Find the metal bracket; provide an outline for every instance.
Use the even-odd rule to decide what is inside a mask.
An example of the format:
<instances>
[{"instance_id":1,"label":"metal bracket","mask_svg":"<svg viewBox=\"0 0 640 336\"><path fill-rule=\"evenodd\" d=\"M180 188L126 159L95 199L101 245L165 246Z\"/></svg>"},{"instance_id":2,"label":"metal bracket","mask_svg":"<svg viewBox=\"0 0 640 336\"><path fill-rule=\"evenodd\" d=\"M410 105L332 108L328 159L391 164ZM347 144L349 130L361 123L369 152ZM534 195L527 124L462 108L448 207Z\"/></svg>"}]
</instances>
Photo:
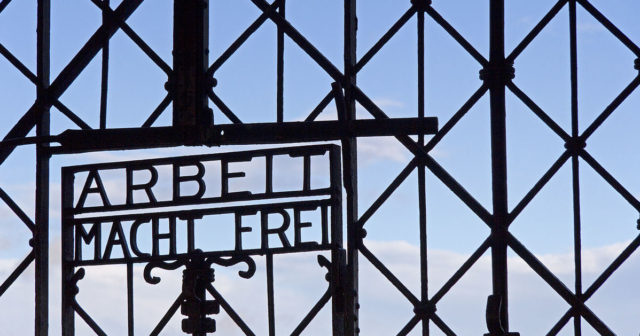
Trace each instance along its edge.
<instances>
[{"instance_id":1,"label":"metal bracket","mask_svg":"<svg viewBox=\"0 0 640 336\"><path fill-rule=\"evenodd\" d=\"M501 319L502 299L500 295L490 295L487 300L486 315L486 320L487 326L489 333L483 335L486 336L520 336L519 332L509 332L504 330L503 325Z\"/></svg>"}]
</instances>

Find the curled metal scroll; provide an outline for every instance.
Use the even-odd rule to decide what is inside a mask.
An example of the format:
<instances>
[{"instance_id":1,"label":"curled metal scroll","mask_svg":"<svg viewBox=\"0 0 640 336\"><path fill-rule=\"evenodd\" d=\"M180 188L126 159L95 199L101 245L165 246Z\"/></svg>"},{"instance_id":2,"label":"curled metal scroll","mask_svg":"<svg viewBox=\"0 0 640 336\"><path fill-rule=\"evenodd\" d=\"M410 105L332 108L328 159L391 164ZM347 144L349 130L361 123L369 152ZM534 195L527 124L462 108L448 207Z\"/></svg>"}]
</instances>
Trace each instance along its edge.
<instances>
[{"instance_id":1,"label":"curled metal scroll","mask_svg":"<svg viewBox=\"0 0 640 336\"><path fill-rule=\"evenodd\" d=\"M325 280L328 282L331 282L331 261L329 261L326 257L322 255L318 255L317 258L318 264L322 267L323 267L327 269L327 272L325 276Z\"/></svg>"},{"instance_id":2,"label":"curled metal scroll","mask_svg":"<svg viewBox=\"0 0 640 336\"><path fill-rule=\"evenodd\" d=\"M239 276L246 279L252 278L256 271L256 265L254 260L250 256L244 255L246 256L235 256L227 258L221 257L213 257L207 258L208 265L215 264L225 267L233 266L239 263L245 263L247 266L247 270L243 271L238 271Z\"/></svg>"},{"instance_id":3,"label":"curled metal scroll","mask_svg":"<svg viewBox=\"0 0 640 336\"><path fill-rule=\"evenodd\" d=\"M225 257L215 256L204 258L202 250L196 250L188 257L182 257L173 262L159 261L151 261L145 266L143 274L145 281L150 284L157 284L161 281L160 277L154 276L150 273L156 268L159 268L167 270L175 270L183 266L185 266L198 260L201 262L205 262L209 267L213 264L216 264L225 267L233 266L240 263L244 263L247 265L247 269L238 271L239 276L246 279L252 278L256 271L256 264L252 257L248 256L237 256Z\"/></svg>"},{"instance_id":4,"label":"curled metal scroll","mask_svg":"<svg viewBox=\"0 0 640 336\"><path fill-rule=\"evenodd\" d=\"M143 275L146 282L150 284L157 284L161 281L160 277L154 276L151 275L151 271L155 268L161 268L167 270L174 270L186 264L186 261L182 260L178 260L174 262L156 261L152 261L147 264L144 269Z\"/></svg>"},{"instance_id":5,"label":"curled metal scroll","mask_svg":"<svg viewBox=\"0 0 640 336\"><path fill-rule=\"evenodd\" d=\"M84 268L80 268L69 278L68 285L69 283L68 292L69 296L73 298L74 302L76 296L79 292L78 282L82 279L83 279L86 273Z\"/></svg>"}]
</instances>

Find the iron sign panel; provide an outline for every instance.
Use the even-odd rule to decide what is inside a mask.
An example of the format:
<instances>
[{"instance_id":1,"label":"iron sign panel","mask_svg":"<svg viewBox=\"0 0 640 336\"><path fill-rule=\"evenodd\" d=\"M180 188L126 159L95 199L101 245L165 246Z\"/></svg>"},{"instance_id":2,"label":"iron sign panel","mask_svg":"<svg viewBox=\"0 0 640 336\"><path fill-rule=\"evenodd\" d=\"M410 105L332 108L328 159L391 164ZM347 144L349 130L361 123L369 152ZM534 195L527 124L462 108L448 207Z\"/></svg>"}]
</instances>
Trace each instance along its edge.
<instances>
[{"instance_id":1,"label":"iron sign panel","mask_svg":"<svg viewBox=\"0 0 640 336\"><path fill-rule=\"evenodd\" d=\"M240 277L251 278L257 269L253 257L266 256L269 328L275 324L273 301L273 255L286 253L331 251L331 261L319 254L318 262L329 271L330 286L323 298L295 330L301 332L322 307L333 297L333 326L335 334L342 330L341 301L339 278L343 263L340 158L339 147L334 145L317 145L133 161L105 163L66 167L62 168L62 217L63 335L74 335L74 317L77 313L99 334L104 333L76 301L77 283L84 275L85 267L116 264L127 265L129 273L134 264L144 264L144 279L154 285L161 280L151 273L155 267L173 270L185 265L182 292L178 300L187 319L183 320L182 330L188 334L201 335L215 331L215 322L206 316L218 311L222 300L224 310L232 310L213 286L213 264L225 267L241 264L246 265L239 273ZM246 334L253 334L245 322L234 312L226 311ZM152 334L161 331L169 319L163 318ZM297 165L290 162L274 167L274 162L296 159ZM286 176L284 183L274 183L274 176ZM278 168L300 171L279 174ZM206 301L206 292L219 300ZM132 306L132 288L128 288L128 296ZM128 287L132 286L132 276L128 275ZM128 318L133 324L133 312ZM200 301L210 304L207 309Z\"/></svg>"}]
</instances>

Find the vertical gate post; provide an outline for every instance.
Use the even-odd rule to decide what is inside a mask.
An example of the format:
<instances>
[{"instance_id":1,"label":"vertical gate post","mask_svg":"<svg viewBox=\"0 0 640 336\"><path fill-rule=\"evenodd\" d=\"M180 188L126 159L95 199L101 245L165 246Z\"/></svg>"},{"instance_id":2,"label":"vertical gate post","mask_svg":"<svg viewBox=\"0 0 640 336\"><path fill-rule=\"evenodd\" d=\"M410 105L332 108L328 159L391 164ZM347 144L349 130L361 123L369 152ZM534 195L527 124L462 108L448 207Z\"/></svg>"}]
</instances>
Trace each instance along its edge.
<instances>
[{"instance_id":1,"label":"vertical gate post","mask_svg":"<svg viewBox=\"0 0 640 336\"><path fill-rule=\"evenodd\" d=\"M498 316L492 321L499 321L500 326L488 326L493 335L495 329L500 329L505 332L509 332L508 309L507 256L508 205L507 190L506 133L506 114L505 93L506 83L513 78L514 71L512 65L505 60L504 41L505 34L504 19L504 0L490 0L490 56L489 65L481 71L481 78L487 82L490 92L491 156L492 176L493 221L491 230L492 240L492 270L493 298L499 302L487 305L487 316Z\"/></svg>"},{"instance_id":2,"label":"vertical gate post","mask_svg":"<svg viewBox=\"0 0 640 336\"><path fill-rule=\"evenodd\" d=\"M48 143L36 144L36 172L35 227L34 238L31 243L34 250L35 260L35 335L44 336L48 335L48 309L49 245L49 162ZM37 96L41 117L36 126L36 136L41 137L50 136L50 123L49 108L47 102L47 92L50 82L50 0L38 0L37 11Z\"/></svg>"},{"instance_id":3,"label":"vertical gate post","mask_svg":"<svg viewBox=\"0 0 640 336\"><path fill-rule=\"evenodd\" d=\"M62 336L74 336L74 325L75 312L72 304L76 294L74 290L72 280L74 273L74 268L71 263L73 259L73 233L72 220L73 198L74 174L63 168L61 179L61 187L62 193L61 197L62 203L61 239L62 243L61 262L61 328Z\"/></svg>"},{"instance_id":4,"label":"vertical gate post","mask_svg":"<svg viewBox=\"0 0 640 336\"><path fill-rule=\"evenodd\" d=\"M346 277L347 291L345 296L346 306L346 312L345 335L357 335L359 331L358 311L359 307L358 298L358 250L362 237L363 231L360 227L356 227L358 216L357 154L357 141L355 137L347 137L342 140L343 164L344 171L343 176L344 186L346 193L347 254L347 273ZM345 0L344 15L344 53L345 83L343 83L346 106L344 115L338 115L339 120L344 121L355 119L355 99L352 88L356 83L356 71L355 66L357 61L356 48L357 31L356 0Z\"/></svg>"},{"instance_id":5,"label":"vertical gate post","mask_svg":"<svg viewBox=\"0 0 640 336\"><path fill-rule=\"evenodd\" d=\"M200 139L202 132L192 132L196 128L202 128L210 126L213 122L212 110L208 109L208 92L215 83L214 79L206 74L208 67L208 60L209 0L174 0L173 72L169 80L168 89L173 96L173 127L185 129L184 135L187 144L194 144L202 143Z\"/></svg>"}]
</instances>

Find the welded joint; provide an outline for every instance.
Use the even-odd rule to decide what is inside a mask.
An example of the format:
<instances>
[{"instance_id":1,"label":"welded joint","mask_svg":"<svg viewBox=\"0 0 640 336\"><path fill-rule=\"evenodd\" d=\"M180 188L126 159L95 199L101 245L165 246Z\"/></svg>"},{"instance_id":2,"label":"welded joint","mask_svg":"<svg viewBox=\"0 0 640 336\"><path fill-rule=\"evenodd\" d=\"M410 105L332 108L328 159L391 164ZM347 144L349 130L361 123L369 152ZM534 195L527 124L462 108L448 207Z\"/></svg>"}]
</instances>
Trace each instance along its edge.
<instances>
[{"instance_id":1,"label":"welded joint","mask_svg":"<svg viewBox=\"0 0 640 336\"><path fill-rule=\"evenodd\" d=\"M507 242L509 235L508 227L502 225L494 222L494 223L491 228L490 238L492 242L497 243Z\"/></svg>"},{"instance_id":2,"label":"welded joint","mask_svg":"<svg viewBox=\"0 0 640 336\"><path fill-rule=\"evenodd\" d=\"M634 64L634 68L639 71L640 71L640 58L636 58L638 59L635 59Z\"/></svg>"},{"instance_id":3,"label":"welded joint","mask_svg":"<svg viewBox=\"0 0 640 336\"><path fill-rule=\"evenodd\" d=\"M505 85L515 78L515 69L512 62L504 61L499 63L493 62L489 62L484 68L479 71L479 78L485 82L489 87L501 86Z\"/></svg>"},{"instance_id":4,"label":"welded joint","mask_svg":"<svg viewBox=\"0 0 640 336\"><path fill-rule=\"evenodd\" d=\"M364 242L362 242L363 240L367 235L368 234L365 228L361 227L359 228L358 228L356 233L357 237L356 237L359 243L361 244Z\"/></svg>"},{"instance_id":5,"label":"welded joint","mask_svg":"<svg viewBox=\"0 0 640 336\"><path fill-rule=\"evenodd\" d=\"M425 11L431 6L432 2L432 0L411 0L411 3L416 10L419 11Z\"/></svg>"},{"instance_id":6,"label":"welded joint","mask_svg":"<svg viewBox=\"0 0 640 336\"><path fill-rule=\"evenodd\" d=\"M640 230L640 217L637 221L637 229Z\"/></svg>"},{"instance_id":7,"label":"welded joint","mask_svg":"<svg viewBox=\"0 0 640 336\"><path fill-rule=\"evenodd\" d=\"M101 8L103 19L105 24L112 24L114 23L119 25L123 21L119 19L119 18L109 6L105 4L103 8Z\"/></svg>"},{"instance_id":8,"label":"welded joint","mask_svg":"<svg viewBox=\"0 0 640 336\"><path fill-rule=\"evenodd\" d=\"M215 142L214 141L212 145L210 127L213 123L213 110L208 107L202 112L203 122L195 127L191 127L187 126L179 127L179 133L184 146L200 146L205 145L209 147L219 142Z\"/></svg>"},{"instance_id":9,"label":"welded joint","mask_svg":"<svg viewBox=\"0 0 640 336\"><path fill-rule=\"evenodd\" d=\"M217 79L212 76L207 76L207 89L211 90L215 87L217 86Z\"/></svg>"},{"instance_id":10,"label":"welded joint","mask_svg":"<svg viewBox=\"0 0 640 336\"><path fill-rule=\"evenodd\" d=\"M581 137L577 137L575 138L571 138L565 142L565 143L564 147L572 154L577 154L586 148L586 141Z\"/></svg>"},{"instance_id":11,"label":"welded joint","mask_svg":"<svg viewBox=\"0 0 640 336\"><path fill-rule=\"evenodd\" d=\"M41 109L50 108L57 100L57 99L52 93L48 87L38 87L41 89L40 93L36 99L36 104L40 106Z\"/></svg>"},{"instance_id":12,"label":"welded joint","mask_svg":"<svg viewBox=\"0 0 640 336\"><path fill-rule=\"evenodd\" d=\"M415 305L413 311L416 316L422 319L429 319L434 316L437 310L436 306L433 302L427 301L429 302L420 303Z\"/></svg>"},{"instance_id":13,"label":"welded joint","mask_svg":"<svg viewBox=\"0 0 640 336\"><path fill-rule=\"evenodd\" d=\"M164 85L164 89L170 94L172 95L174 94L175 86L175 81L172 74L169 74L167 80ZM205 80L206 80L205 86L207 90L207 91L211 90L216 87L218 83L216 78L211 75L207 75Z\"/></svg>"},{"instance_id":14,"label":"welded joint","mask_svg":"<svg viewBox=\"0 0 640 336\"><path fill-rule=\"evenodd\" d=\"M580 293L575 293L577 294L573 295L570 301L573 310L577 313L581 315L582 315L583 310L584 311L586 307L585 304L585 300L581 297L584 296Z\"/></svg>"},{"instance_id":15,"label":"welded joint","mask_svg":"<svg viewBox=\"0 0 640 336\"><path fill-rule=\"evenodd\" d=\"M419 152L415 154L416 165L419 167L423 167L427 166L430 160L429 153L425 154L423 152Z\"/></svg>"}]
</instances>

